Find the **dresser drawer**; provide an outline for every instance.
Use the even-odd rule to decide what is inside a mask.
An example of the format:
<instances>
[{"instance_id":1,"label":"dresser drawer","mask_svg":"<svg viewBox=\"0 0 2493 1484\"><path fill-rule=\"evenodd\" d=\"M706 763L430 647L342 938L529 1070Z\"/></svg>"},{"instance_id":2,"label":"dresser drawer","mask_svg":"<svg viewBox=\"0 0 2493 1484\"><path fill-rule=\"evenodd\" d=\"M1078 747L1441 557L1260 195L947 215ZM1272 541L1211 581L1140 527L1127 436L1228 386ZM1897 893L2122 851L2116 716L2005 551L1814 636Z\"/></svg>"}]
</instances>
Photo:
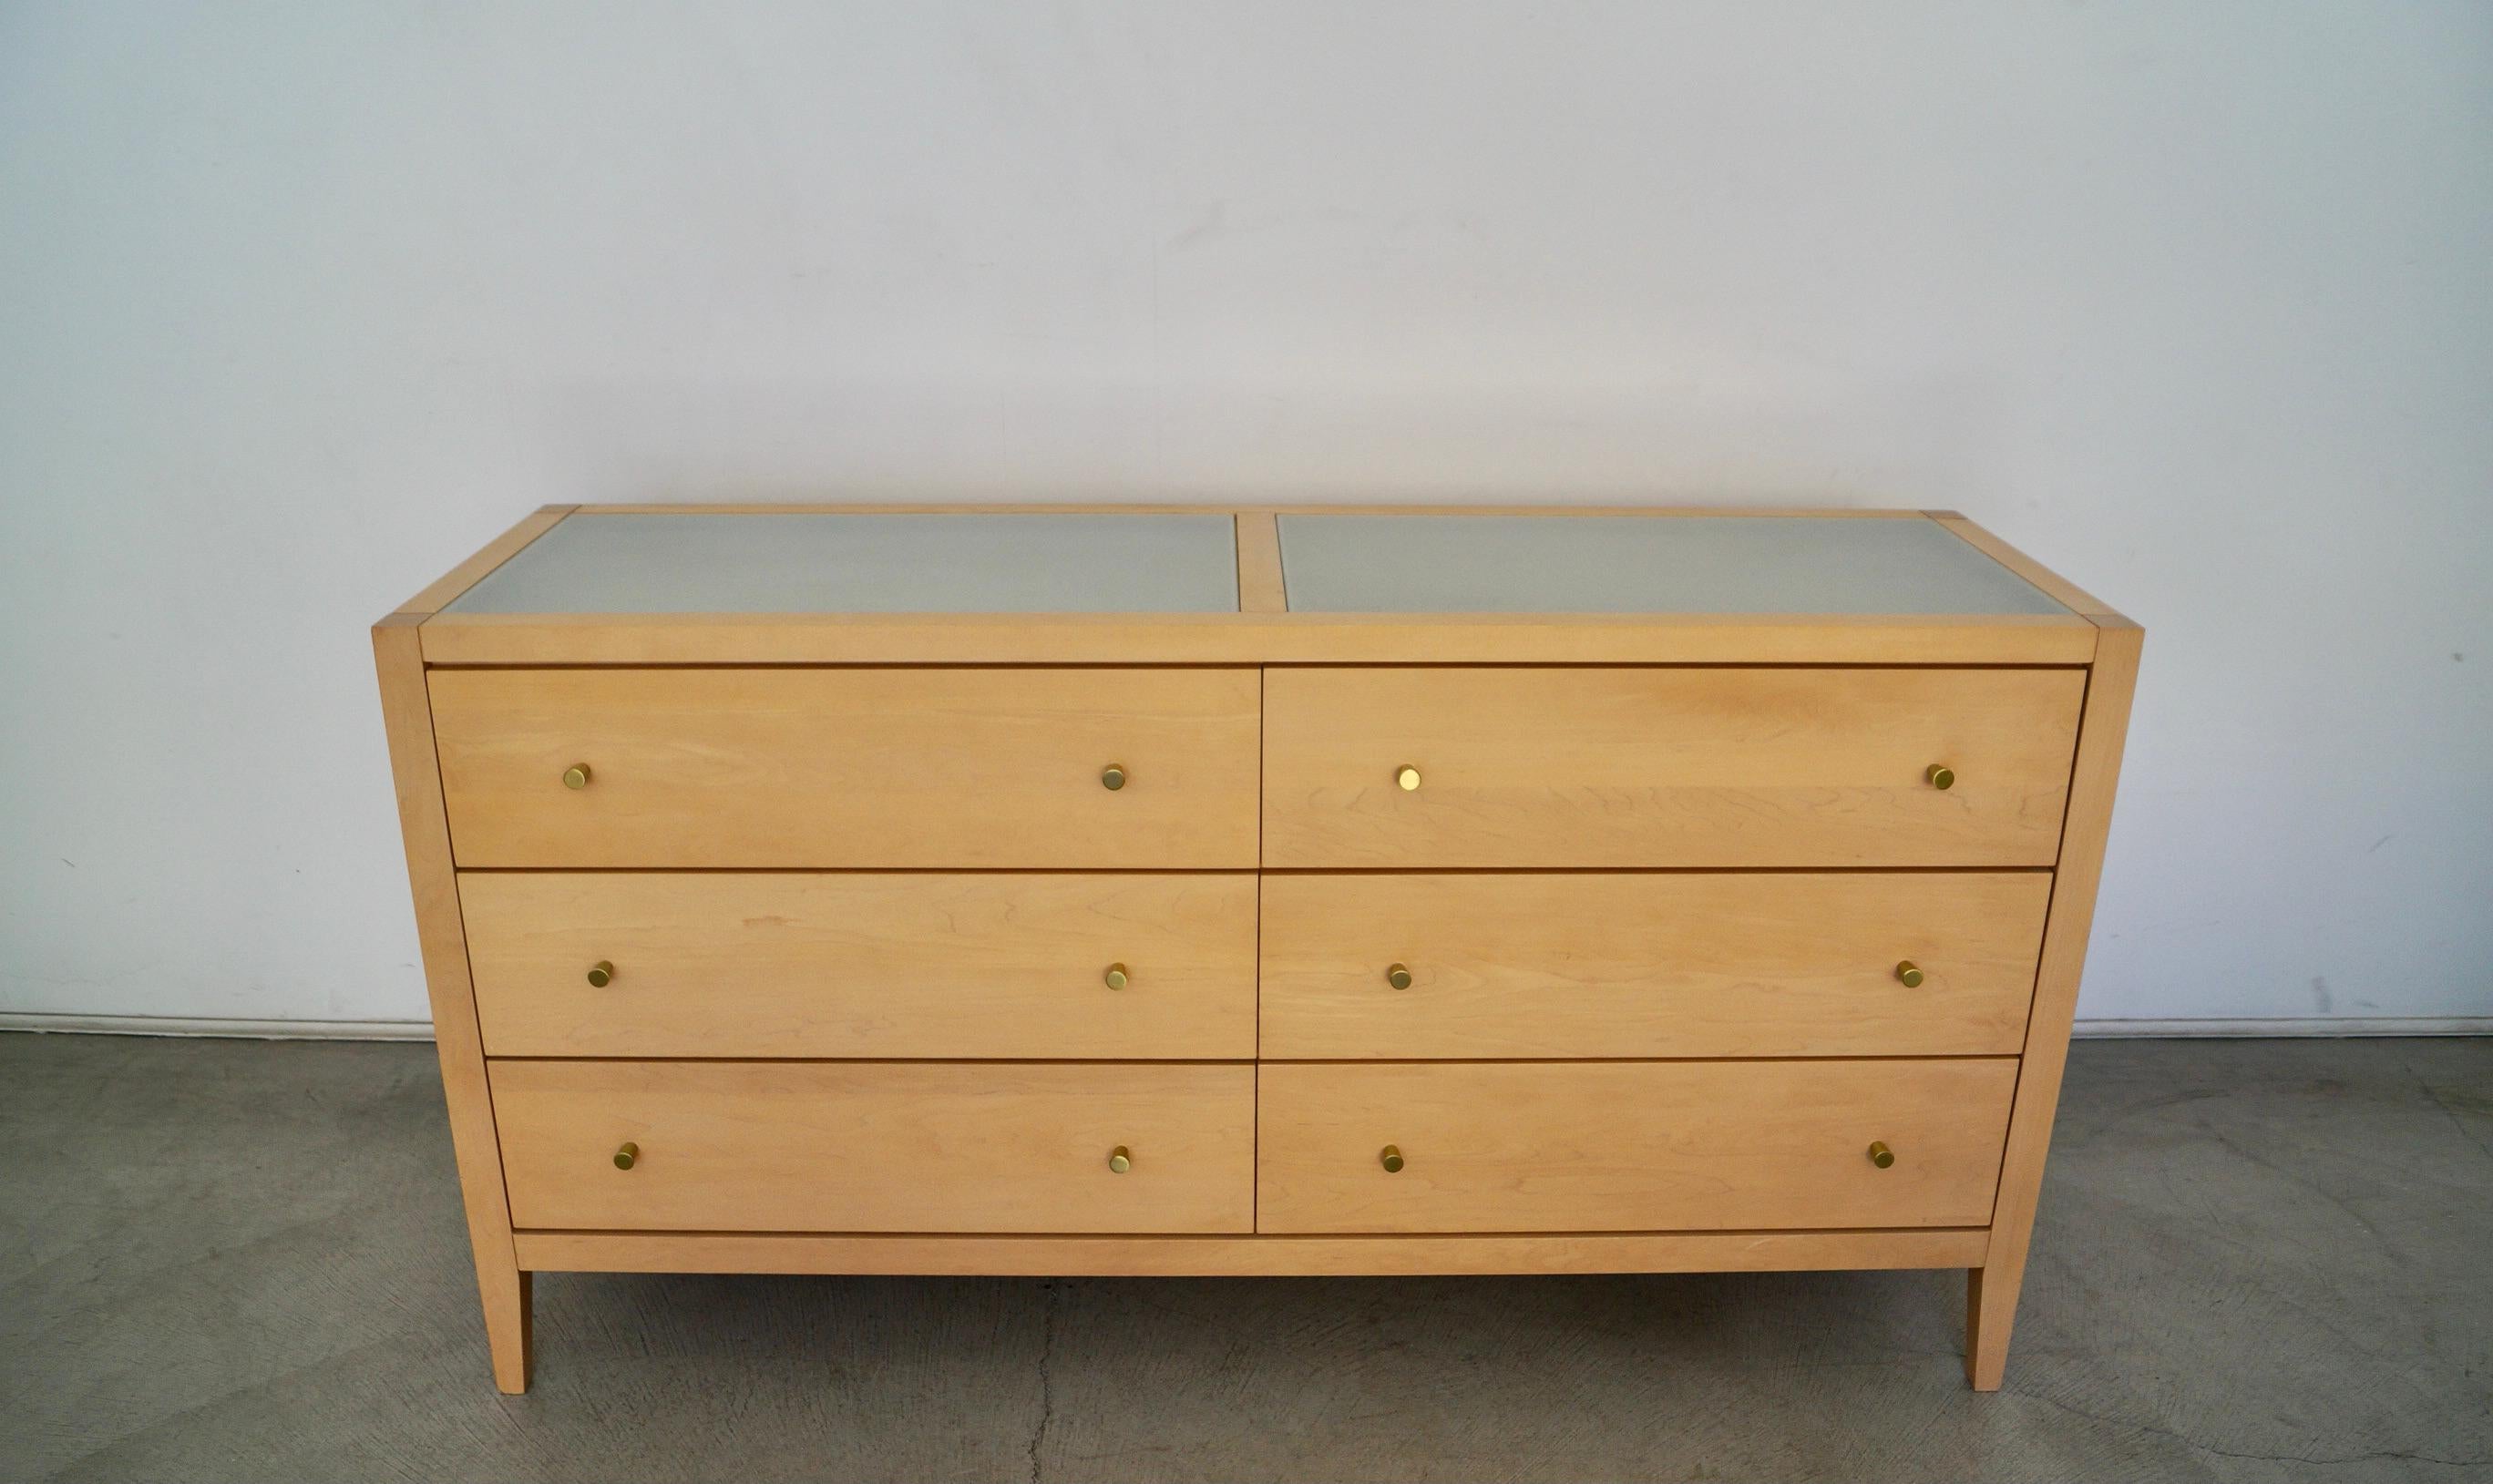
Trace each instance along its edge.
<instances>
[{"instance_id":1,"label":"dresser drawer","mask_svg":"<svg viewBox=\"0 0 2493 1484\"><path fill-rule=\"evenodd\" d=\"M1981 1226L1989 1222L2018 1063L2013 1057L1952 1060L1314 1065L1267 1064L1260 1069L1258 1230L1270 1232L1566 1232ZM1880 1170L1868 1153L1874 1140L1892 1150L1893 1165ZM1404 1168L1389 1172L1381 1151L1397 1146Z\"/></svg>"},{"instance_id":2,"label":"dresser drawer","mask_svg":"<svg viewBox=\"0 0 2493 1484\"><path fill-rule=\"evenodd\" d=\"M1599 867L2041 866L2055 861L2086 677L2077 669L1766 668L1293 668L1266 672L1263 861L1282 868ZM1934 764L1953 771L1948 788L1929 781Z\"/></svg>"},{"instance_id":3,"label":"dresser drawer","mask_svg":"<svg viewBox=\"0 0 2493 1484\"><path fill-rule=\"evenodd\" d=\"M464 872L459 882L485 1052L496 1056L626 1056L1073 1059L1251 1059L1255 1054L1257 879L1252 875L875 874Z\"/></svg>"},{"instance_id":4,"label":"dresser drawer","mask_svg":"<svg viewBox=\"0 0 2493 1484\"><path fill-rule=\"evenodd\" d=\"M1250 868L1255 865L1259 672L1244 668L1143 669L436 669L429 681L442 784L457 864L468 867ZM566 787L572 768L585 769L583 787ZM1104 784L1109 767L1121 769L1122 787Z\"/></svg>"},{"instance_id":5,"label":"dresser drawer","mask_svg":"<svg viewBox=\"0 0 2493 1484\"><path fill-rule=\"evenodd\" d=\"M496 1060L489 1069L513 1224L521 1229L966 1232L1241 1232L1252 1228L1254 1072L1247 1066L997 1065ZM615 1153L626 1142L638 1146L631 1169L617 1169ZM1111 1153L1126 1148L1129 1170L1112 1170Z\"/></svg>"},{"instance_id":6,"label":"dresser drawer","mask_svg":"<svg viewBox=\"0 0 2493 1484\"><path fill-rule=\"evenodd\" d=\"M2042 872L1275 875L1262 887L1261 1054L1276 1059L1799 1056L2015 1054L2022 1048L2052 879Z\"/></svg>"}]
</instances>

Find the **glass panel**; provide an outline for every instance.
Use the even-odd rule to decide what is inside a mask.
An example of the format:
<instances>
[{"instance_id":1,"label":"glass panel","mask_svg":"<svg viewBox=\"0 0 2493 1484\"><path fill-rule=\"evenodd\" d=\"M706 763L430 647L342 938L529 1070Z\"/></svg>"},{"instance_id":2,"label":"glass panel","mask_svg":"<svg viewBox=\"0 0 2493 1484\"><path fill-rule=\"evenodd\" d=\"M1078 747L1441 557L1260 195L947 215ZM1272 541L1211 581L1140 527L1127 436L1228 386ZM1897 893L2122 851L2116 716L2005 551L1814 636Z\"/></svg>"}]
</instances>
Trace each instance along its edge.
<instances>
[{"instance_id":1,"label":"glass panel","mask_svg":"<svg viewBox=\"0 0 2493 1484\"><path fill-rule=\"evenodd\" d=\"M1712 516L1282 516L1278 519L1289 608L1302 612L1801 613L1808 614L2062 614L2067 608L1933 520L1916 518L1827 518Z\"/></svg>"},{"instance_id":2,"label":"glass panel","mask_svg":"<svg viewBox=\"0 0 2493 1484\"><path fill-rule=\"evenodd\" d=\"M447 607L446 611L477 613L836 612L1235 612L1237 606L1234 522L1227 515L578 514L560 522Z\"/></svg>"}]
</instances>

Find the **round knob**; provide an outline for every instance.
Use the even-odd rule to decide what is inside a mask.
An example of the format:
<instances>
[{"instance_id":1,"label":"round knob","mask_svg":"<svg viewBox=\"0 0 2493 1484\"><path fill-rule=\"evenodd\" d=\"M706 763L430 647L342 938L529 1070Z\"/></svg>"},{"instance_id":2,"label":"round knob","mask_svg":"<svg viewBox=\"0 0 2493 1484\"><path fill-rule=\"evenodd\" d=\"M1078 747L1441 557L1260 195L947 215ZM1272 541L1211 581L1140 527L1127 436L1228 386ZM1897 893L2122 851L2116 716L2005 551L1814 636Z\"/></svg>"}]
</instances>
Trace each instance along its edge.
<instances>
[{"instance_id":1,"label":"round knob","mask_svg":"<svg viewBox=\"0 0 2493 1484\"><path fill-rule=\"evenodd\" d=\"M1118 1145L1113 1148L1108 1159L1108 1166L1113 1172L1122 1173L1127 1172L1131 1167L1131 1156L1127 1146Z\"/></svg>"},{"instance_id":2,"label":"round knob","mask_svg":"<svg viewBox=\"0 0 2493 1484\"><path fill-rule=\"evenodd\" d=\"M569 767L562 775L562 781L565 787L575 790L585 788L590 781L591 775L589 766L586 762Z\"/></svg>"},{"instance_id":3,"label":"round knob","mask_svg":"<svg viewBox=\"0 0 2493 1484\"><path fill-rule=\"evenodd\" d=\"M627 1142L621 1144L613 1156L614 1165L619 1170L629 1171L634 1168L640 1151L636 1143Z\"/></svg>"},{"instance_id":4,"label":"round knob","mask_svg":"<svg viewBox=\"0 0 2493 1484\"><path fill-rule=\"evenodd\" d=\"M1938 763L1932 763L1926 770L1926 781L1934 787L1943 790L1950 788L1955 781L1955 775L1951 767Z\"/></svg>"},{"instance_id":5,"label":"round knob","mask_svg":"<svg viewBox=\"0 0 2493 1484\"><path fill-rule=\"evenodd\" d=\"M1883 1170L1891 1167L1895 1161L1894 1152L1882 1142L1874 1142L1868 1145L1867 1156L1877 1168Z\"/></svg>"},{"instance_id":6,"label":"round knob","mask_svg":"<svg viewBox=\"0 0 2493 1484\"><path fill-rule=\"evenodd\" d=\"M1122 963L1115 963L1108 966L1103 976L1104 981L1109 989L1120 991L1127 987L1129 980L1126 965Z\"/></svg>"},{"instance_id":7,"label":"round knob","mask_svg":"<svg viewBox=\"0 0 2493 1484\"><path fill-rule=\"evenodd\" d=\"M1380 1163L1388 1173L1398 1172L1404 1168L1404 1158L1397 1145L1388 1143L1380 1152Z\"/></svg>"},{"instance_id":8,"label":"round knob","mask_svg":"<svg viewBox=\"0 0 2493 1484\"><path fill-rule=\"evenodd\" d=\"M604 988L610 983L615 973L615 966L612 962L600 960L586 971L586 980L592 987Z\"/></svg>"},{"instance_id":9,"label":"round knob","mask_svg":"<svg viewBox=\"0 0 2493 1484\"><path fill-rule=\"evenodd\" d=\"M1916 965L1910 961L1902 961L1897 964L1895 970L1896 977L1907 988L1918 988L1925 982L1925 972Z\"/></svg>"},{"instance_id":10,"label":"round knob","mask_svg":"<svg viewBox=\"0 0 2493 1484\"><path fill-rule=\"evenodd\" d=\"M1413 982L1411 973L1406 965L1396 963L1389 966L1386 976L1391 987L1397 990L1407 990Z\"/></svg>"},{"instance_id":11,"label":"round knob","mask_svg":"<svg viewBox=\"0 0 2493 1484\"><path fill-rule=\"evenodd\" d=\"M1414 766L1406 764L1398 768L1396 775L1396 780L1399 787L1405 791L1413 791L1419 788L1422 781L1420 771Z\"/></svg>"},{"instance_id":12,"label":"round knob","mask_svg":"<svg viewBox=\"0 0 2493 1484\"><path fill-rule=\"evenodd\" d=\"M1122 764L1113 763L1103 768L1100 778L1103 787L1112 791L1122 789L1126 782L1126 774Z\"/></svg>"}]
</instances>

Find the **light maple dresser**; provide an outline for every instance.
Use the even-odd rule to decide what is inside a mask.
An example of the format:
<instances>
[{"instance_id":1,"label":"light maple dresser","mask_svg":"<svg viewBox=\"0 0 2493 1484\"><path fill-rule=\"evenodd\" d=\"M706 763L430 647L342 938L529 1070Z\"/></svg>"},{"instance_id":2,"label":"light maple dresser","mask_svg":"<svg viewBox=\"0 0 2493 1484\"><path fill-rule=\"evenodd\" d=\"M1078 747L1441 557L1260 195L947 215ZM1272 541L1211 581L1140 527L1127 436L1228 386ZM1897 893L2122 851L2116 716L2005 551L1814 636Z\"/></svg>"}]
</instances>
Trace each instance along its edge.
<instances>
[{"instance_id":1,"label":"light maple dresser","mask_svg":"<svg viewBox=\"0 0 2493 1484\"><path fill-rule=\"evenodd\" d=\"M1933 512L577 506L542 509L375 627L378 670L447 1101L496 1382L526 1386L530 1275L549 1270L1004 1274L1391 1274L1889 1268L1968 1269L1967 1374L1983 1390L1999 1384L2062 1071L2142 638L2140 629L1959 516Z\"/></svg>"}]
</instances>

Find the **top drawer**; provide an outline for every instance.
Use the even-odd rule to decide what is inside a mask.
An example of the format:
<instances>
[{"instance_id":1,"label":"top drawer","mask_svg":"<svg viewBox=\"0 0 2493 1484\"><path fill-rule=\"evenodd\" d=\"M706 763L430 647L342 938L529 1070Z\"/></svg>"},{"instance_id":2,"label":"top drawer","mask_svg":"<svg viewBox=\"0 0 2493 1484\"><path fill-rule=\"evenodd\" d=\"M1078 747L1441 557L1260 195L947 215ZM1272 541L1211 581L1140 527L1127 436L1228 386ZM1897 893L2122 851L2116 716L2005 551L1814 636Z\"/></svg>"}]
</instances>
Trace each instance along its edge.
<instances>
[{"instance_id":1,"label":"top drawer","mask_svg":"<svg viewBox=\"0 0 2493 1484\"><path fill-rule=\"evenodd\" d=\"M1253 867L1257 851L1258 673L1251 669L610 669L435 670L430 677L433 716L454 852L460 867L1190 869ZM566 771L585 768L585 786L567 787Z\"/></svg>"},{"instance_id":2,"label":"top drawer","mask_svg":"<svg viewBox=\"0 0 2493 1484\"><path fill-rule=\"evenodd\" d=\"M2044 866L2055 862L2086 675L2078 669L1588 668L1271 668L1265 681L1264 864L1274 867L1368 868ZM1934 764L1951 771L1944 789L1931 781Z\"/></svg>"}]
</instances>

